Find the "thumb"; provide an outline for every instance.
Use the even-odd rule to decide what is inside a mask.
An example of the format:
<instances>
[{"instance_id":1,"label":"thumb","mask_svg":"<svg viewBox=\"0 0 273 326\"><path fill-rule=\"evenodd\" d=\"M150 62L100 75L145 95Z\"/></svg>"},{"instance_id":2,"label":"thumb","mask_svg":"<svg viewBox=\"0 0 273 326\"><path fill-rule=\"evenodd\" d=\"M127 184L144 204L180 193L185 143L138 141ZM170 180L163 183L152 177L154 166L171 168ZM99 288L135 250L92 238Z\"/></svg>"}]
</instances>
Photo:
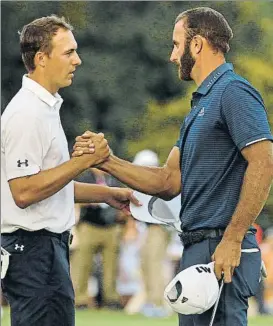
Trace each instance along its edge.
<instances>
[{"instance_id":1,"label":"thumb","mask_svg":"<svg viewBox=\"0 0 273 326\"><path fill-rule=\"evenodd\" d=\"M131 192L130 197L130 201L134 204L139 207L140 206L142 206L142 204L133 194L133 192Z\"/></svg>"},{"instance_id":2,"label":"thumb","mask_svg":"<svg viewBox=\"0 0 273 326\"><path fill-rule=\"evenodd\" d=\"M90 138L96 136L97 136L97 134L93 132L89 131L85 131L83 135L82 133L82 137L85 138Z\"/></svg>"}]
</instances>

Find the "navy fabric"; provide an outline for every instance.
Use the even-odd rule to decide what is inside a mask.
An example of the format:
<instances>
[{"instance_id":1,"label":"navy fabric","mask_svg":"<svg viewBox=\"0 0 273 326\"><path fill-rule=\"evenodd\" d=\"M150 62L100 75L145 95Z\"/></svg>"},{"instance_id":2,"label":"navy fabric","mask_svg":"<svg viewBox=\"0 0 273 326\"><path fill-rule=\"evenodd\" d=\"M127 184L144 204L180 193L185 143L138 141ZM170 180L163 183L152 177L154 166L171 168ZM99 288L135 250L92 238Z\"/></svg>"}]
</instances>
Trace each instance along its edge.
<instances>
[{"instance_id":1,"label":"navy fabric","mask_svg":"<svg viewBox=\"0 0 273 326\"><path fill-rule=\"evenodd\" d=\"M69 260L69 252L68 243L58 238L46 236L19 236L11 234L7 235L1 235L1 245L11 254L10 261L6 276L1 282L2 290L10 305L11 309L11 326L50 326L54 325L67 326L75 326L74 297L74 291L70 277Z\"/></svg>"},{"instance_id":2,"label":"navy fabric","mask_svg":"<svg viewBox=\"0 0 273 326\"><path fill-rule=\"evenodd\" d=\"M193 95L191 103L191 110L181 126L180 137L176 144L180 150L181 179L182 185L180 218L182 230L188 231L205 228L225 228L229 223L238 202L244 175L248 164L241 154L241 150L253 142L265 139L273 140L263 101L259 93L246 80L234 73L233 69L231 64L226 63L220 66L207 77Z\"/></svg>"},{"instance_id":3,"label":"navy fabric","mask_svg":"<svg viewBox=\"0 0 273 326\"><path fill-rule=\"evenodd\" d=\"M254 234L247 234L242 243L242 249L253 249L257 252L242 252L240 265L235 270L232 279L232 283L228 283L224 285L217 310L213 326L248 326L247 320L248 298L257 292L259 284L261 261L261 254ZM211 261L211 257L220 241L221 237L218 238L208 239L184 249L181 261L180 271L196 264L207 264ZM179 326L208 326L211 318L213 307L211 309L200 315L179 315Z\"/></svg>"}]
</instances>

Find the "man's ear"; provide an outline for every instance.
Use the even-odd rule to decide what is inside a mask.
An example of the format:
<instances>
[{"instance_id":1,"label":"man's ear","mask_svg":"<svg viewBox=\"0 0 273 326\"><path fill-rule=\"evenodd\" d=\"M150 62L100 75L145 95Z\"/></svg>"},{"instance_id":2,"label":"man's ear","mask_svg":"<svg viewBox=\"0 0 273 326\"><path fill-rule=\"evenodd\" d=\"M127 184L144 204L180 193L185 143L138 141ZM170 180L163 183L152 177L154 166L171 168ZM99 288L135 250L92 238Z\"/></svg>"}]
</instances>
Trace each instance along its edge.
<instances>
[{"instance_id":1,"label":"man's ear","mask_svg":"<svg viewBox=\"0 0 273 326\"><path fill-rule=\"evenodd\" d=\"M46 54L44 52L38 51L35 55L34 59L35 67L39 66L43 68L45 67L46 61Z\"/></svg>"},{"instance_id":2,"label":"man's ear","mask_svg":"<svg viewBox=\"0 0 273 326\"><path fill-rule=\"evenodd\" d=\"M203 38L201 36L197 35L193 37L192 43L192 47L193 53L198 54L200 53L203 47L204 43Z\"/></svg>"}]
</instances>

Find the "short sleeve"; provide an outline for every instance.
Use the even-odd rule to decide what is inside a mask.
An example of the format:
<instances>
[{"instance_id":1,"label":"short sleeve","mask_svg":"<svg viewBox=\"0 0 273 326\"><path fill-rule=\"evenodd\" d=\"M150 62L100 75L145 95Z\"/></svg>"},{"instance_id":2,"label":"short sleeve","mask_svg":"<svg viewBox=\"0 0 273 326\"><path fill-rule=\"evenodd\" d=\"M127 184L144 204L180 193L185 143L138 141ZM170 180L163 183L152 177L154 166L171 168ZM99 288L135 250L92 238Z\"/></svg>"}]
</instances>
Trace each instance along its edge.
<instances>
[{"instance_id":1,"label":"short sleeve","mask_svg":"<svg viewBox=\"0 0 273 326\"><path fill-rule=\"evenodd\" d=\"M180 139L178 139L174 145L174 147L178 147L179 149L180 145Z\"/></svg>"},{"instance_id":2,"label":"short sleeve","mask_svg":"<svg viewBox=\"0 0 273 326\"><path fill-rule=\"evenodd\" d=\"M2 150L4 151L5 161L5 167L8 180L19 177L22 177L38 173L42 167L43 160L49 148L49 128L45 128L45 125L38 119L36 117L19 114L15 114L7 121L2 134Z\"/></svg>"},{"instance_id":3,"label":"short sleeve","mask_svg":"<svg viewBox=\"0 0 273 326\"><path fill-rule=\"evenodd\" d=\"M174 143L174 147L178 147L180 150L181 144L181 139L182 139L185 128L185 123L188 117L187 115L184 119L182 124L180 128L179 137L175 144Z\"/></svg>"},{"instance_id":4,"label":"short sleeve","mask_svg":"<svg viewBox=\"0 0 273 326\"><path fill-rule=\"evenodd\" d=\"M249 84L239 81L232 81L226 88L223 94L222 101L222 115L230 135L236 145L240 150L249 145L256 142L267 139L272 141L273 139L263 101L259 93Z\"/></svg>"}]
</instances>

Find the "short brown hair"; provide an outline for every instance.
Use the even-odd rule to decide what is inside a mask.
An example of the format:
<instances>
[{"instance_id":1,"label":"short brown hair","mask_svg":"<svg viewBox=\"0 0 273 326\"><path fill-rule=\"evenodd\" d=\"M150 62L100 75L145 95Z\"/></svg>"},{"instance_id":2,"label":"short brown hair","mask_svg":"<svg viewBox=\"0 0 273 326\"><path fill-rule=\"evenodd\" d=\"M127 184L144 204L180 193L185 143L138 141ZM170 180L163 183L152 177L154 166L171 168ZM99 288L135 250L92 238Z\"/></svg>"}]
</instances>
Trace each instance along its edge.
<instances>
[{"instance_id":1,"label":"short brown hair","mask_svg":"<svg viewBox=\"0 0 273 326\"><path fill-rule=\"evenodd\" d=\"M30 72L35 70L34 57L38 50L42 51L49 55L52 50L52 46L51 42L52 38L57 32L61 28L67 30L73 30L73 26L66 21L64 17L59 17L55 15L48 16L39 18L24 26L21 32L19 32L20 36L20 44L22 59L27 70Z\"/></svg>"},{"instance_id":2,"label":"short brown hair","mask_svg":"<svg viewBox=\"0 0 273 326\"><path fill-rule=\"evenodd\" d=\"M197 7L199 8L190 9L179 14L175 21L175 25L179 20L185 19L186 26L186 30L189 38L199 35L205 38L214 50L221 51L222 53L226 53L230 50L229 43L233 36L233 33L231 28L226 20L222 14L208 7Z\"/></svg>"}]
</instances>

